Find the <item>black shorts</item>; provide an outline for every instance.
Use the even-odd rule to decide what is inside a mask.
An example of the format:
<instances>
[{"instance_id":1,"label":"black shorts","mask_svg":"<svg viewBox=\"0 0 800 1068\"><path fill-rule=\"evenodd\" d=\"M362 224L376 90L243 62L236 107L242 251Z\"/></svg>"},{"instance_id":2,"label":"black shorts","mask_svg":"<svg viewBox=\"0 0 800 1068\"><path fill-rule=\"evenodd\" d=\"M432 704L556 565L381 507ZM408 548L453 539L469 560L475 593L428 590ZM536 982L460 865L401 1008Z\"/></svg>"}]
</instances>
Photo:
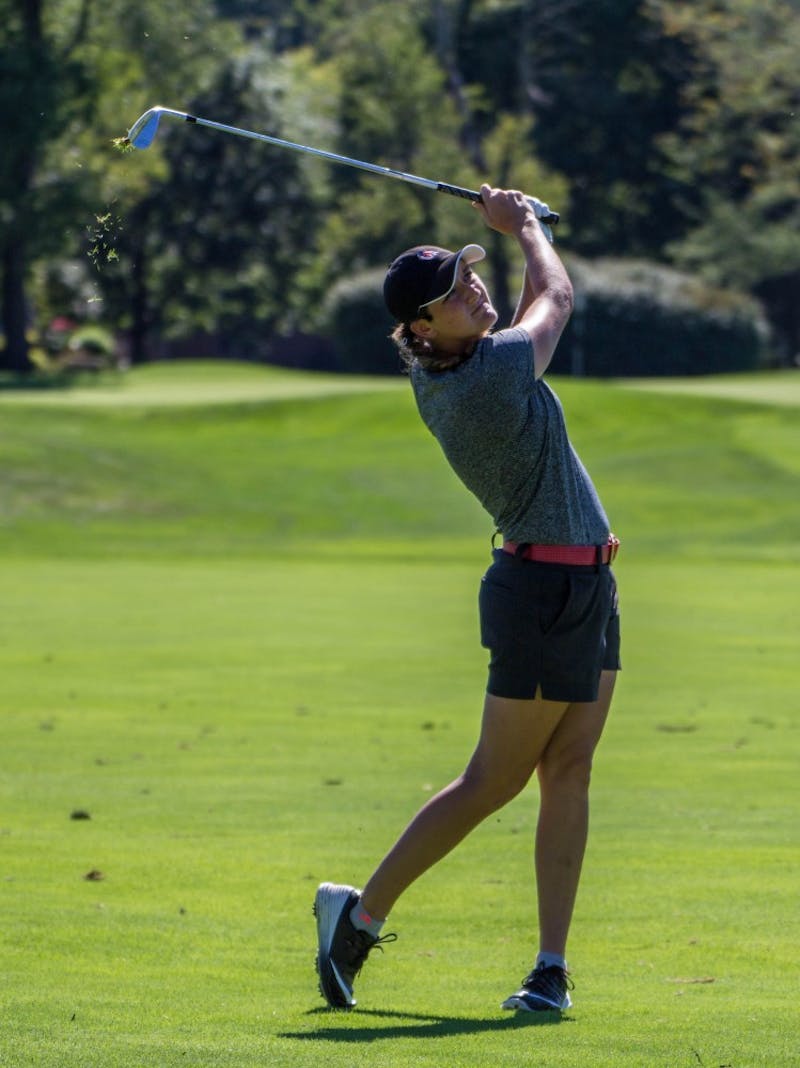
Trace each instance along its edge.
<instances>
[{"instance_id":1,"label":"black shorts","mask_svg":"<svg viewBox=\"0 0 800 1068\"><path fill-rule=\"evenodd\" d=\"M482 579L479 598L481 642L490 652L489 677L486 691L496 696L520 699L533 699L541 686L541 696L553 701L590 702L597 699L601 670L619 670L620 632L617 587L610 566L566 566L523 560L498 549L493 552L493 562Z\"/></svg>"}]
</instances>

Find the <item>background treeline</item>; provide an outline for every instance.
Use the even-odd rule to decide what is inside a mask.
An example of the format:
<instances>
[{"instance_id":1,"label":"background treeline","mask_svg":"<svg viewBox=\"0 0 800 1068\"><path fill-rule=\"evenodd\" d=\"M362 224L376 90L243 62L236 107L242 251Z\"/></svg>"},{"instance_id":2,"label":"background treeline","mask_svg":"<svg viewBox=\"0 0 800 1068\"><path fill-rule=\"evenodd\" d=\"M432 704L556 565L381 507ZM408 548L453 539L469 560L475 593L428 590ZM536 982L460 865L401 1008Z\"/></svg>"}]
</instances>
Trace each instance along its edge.
<instances>
[{"instance_id":1,"label":"background treeline","mask_svg":"<svg viewBox=\"0 0 800 1068\"><path fill-rule=\"evenodd\" d=\"M578 308L559 352L557 369L588 374L686 373L795 362L800 343L800 0L407 0L189 0L173 5L142 0L0 0L0 258L3 341L0 370L26 373L48 353L54 366L75 355L123 350L133 360L204 354L346 370L395 371L379 287L385 265L401 248L423 241L449 245L482 239L489 252L488 279L505 316L514 304L519 267L512 244L481 228L464 202L271 147L169 122L146 153L122 153L111 144L143 110L158 103L414 173L475 188L484 180L535 192L563 214L557 241L576 281Z\"/></svg>"}]
</instances>

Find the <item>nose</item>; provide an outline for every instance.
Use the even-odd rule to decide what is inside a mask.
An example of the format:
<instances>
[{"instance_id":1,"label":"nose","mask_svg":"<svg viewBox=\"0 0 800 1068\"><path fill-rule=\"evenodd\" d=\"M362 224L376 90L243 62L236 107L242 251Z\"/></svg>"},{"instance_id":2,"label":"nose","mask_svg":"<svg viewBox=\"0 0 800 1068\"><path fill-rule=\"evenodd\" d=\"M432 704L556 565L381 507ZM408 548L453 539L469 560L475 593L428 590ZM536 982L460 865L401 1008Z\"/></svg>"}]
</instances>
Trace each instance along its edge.
<instances>
[{"instance_id":1,"label":"nose","mask_svg":"<svg viewBox=\"0 0 800 1068\"><path fill-rule=\"evenodd\" d=\"M466 292L471 296L480 296L482 293L482 286L477 276L474 276L466 281Z\"/></svg>"}]
</instances>

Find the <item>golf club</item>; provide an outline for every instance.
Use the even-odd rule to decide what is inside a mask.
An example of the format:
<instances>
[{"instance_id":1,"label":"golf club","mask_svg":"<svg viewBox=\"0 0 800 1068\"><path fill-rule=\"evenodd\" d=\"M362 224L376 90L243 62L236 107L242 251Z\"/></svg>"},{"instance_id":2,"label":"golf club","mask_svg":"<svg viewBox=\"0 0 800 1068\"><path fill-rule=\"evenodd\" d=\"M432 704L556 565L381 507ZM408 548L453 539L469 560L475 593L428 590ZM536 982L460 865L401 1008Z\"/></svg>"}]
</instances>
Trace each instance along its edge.
<instances>
[{"instance_id":1,"label":"golf club","mask_svg":"<svg viewBox=\"0 0 800 1068\"><path fill-rule=\"evenodd\" d=\"M193 124L207 127L238 136L265 142L277 146L290 149L387 177L393 178L440 192L464 198L473 202L481 202L480 192L417 176L376 164L360 161L334 153L206 119L169 108L158 106L148 110L138 118L121 142L142 150L148 148L155 138L161 117L165 115ZM551 211L547 205L533 197L528 197L545 232L552 242L548 227L558 223L559 215Z\"/></svg>"}]
</instances>

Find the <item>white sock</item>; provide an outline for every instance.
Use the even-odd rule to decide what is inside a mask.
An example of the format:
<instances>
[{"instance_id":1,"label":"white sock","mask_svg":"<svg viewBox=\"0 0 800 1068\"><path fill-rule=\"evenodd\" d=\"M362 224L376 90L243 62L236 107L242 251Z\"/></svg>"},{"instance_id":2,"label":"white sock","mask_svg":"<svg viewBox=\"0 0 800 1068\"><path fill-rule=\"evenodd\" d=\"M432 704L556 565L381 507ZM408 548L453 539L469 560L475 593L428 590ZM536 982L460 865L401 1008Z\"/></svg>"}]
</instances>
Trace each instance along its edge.
<instances>
[{"instance_id":1,"label":"white sock","mask_svg":"<svg viewBox=\"0 0 800 1068\"><path fill-rule=\"evenodd\" d=\"M536 967L542 965L546 967L556 966L567 972L567 966L565 958L561 955L545 952L539 952L536 961Z\"/></svg>"},{"instance_id":2,"label":"white sock","mask_svg":"<svg viewBox=\"0 0 800 1068\"><path fill-rule=\"evenodd\" d=\"M359 901L353 908L350 913L350 919L353 925L356 929L365 931L375 938L379 937L380 933L385 921L375 919L368 914Z\"/></svg>"}]
</instances>

